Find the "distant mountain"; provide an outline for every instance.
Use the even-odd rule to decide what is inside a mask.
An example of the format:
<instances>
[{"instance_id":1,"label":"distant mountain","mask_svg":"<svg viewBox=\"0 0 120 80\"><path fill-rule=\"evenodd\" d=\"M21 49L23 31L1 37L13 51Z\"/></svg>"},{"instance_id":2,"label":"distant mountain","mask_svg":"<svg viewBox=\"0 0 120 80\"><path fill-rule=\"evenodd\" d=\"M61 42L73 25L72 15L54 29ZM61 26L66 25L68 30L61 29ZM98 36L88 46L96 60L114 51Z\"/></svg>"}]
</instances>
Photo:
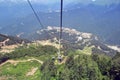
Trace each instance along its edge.
<instances>
[{"instance_id":1,"label":"distant mountain","mask_svg":"<svg viewBox=\"0 0 120 80\"><path fill-rule=\"evenodd\" d=\"M78 50L78 49L82 50L86 47L91 47L92 49L92 53L95 54L105 54L110 56L114 56L115 55L117 51L114 50L110 48L102 42L100 41L98 37L90 33L80 32L74 29L67 28L63 28L62 39L61 41L64 48L63 49L67 50L65 51L70 50ZM59 27L49 27L51 26L48 27L45 29L38 30L30 35L29 35L28 39L30 39L34 41L39 40L37 41L41 40L39 41L43 40L41 41L50 40L52 42L54 42L58 44L59 42Z\"/></svg>"},{"instance_id":2,"label":"distant mountain","mask_svg":"<svg viewBox=\"0 0 120 80\"><path fill-rule=\"evenodd\" d=\"M108 44L111 43L113 43L119 46L118 44L120 44L120 36L119 38L120 31L116 31L116 32L110 34L106 41Z\"/></svg>"},{"instance_id":3,"label":"distant mountain","mask_svg":"<svg viewBox=\"0 0 120 80\"><path fill-rule=\"evenodd\" d=\"M7 1L3 2L1 2L0 5L0 13L1 11L0 16L0 20L1 24L0 22L0 27L4 27L14 25L12 24L17 24L18 21L19 23L19 18L21 20L25 18L27 16L31 14L33 15L33 12L29 5L27 1L23 3L14 3ZM58 4L51 5L47 6L49 5L42 4L32 3L32 4L34 8L37 12L45 12L43 13L50 12L56 10L60 9L58 8L60 7L56 5Z\"/></svg>"},{"instance_id":4,"label":"distant mountain","mask_svg":"<svg viewBox=\"0 0 120 80\"><path fill-rule=\"evenodd\" d=\"M120 4L114 4L107 6L95 5L91 4L87 5L83 5L78 3L79 4L75 4L66 6L65 7L63 14L63 26L69 27L70 28L74 28L80 31L85 32L89 32L99 36L104 42L105 42L109 41L109 44L120 45L120 42L110 41L113 38L112 36L112 32L113 33L119 32L116 34L119 34L120 22L119 24L120 14ZM24 37L25 37L29 35L29 33L31 33L37 30L42 28L39 24L31 10L29 16L26 11L25 14L27 14L27 16L22 16L21 14L22 17L7 21L9 22L7 23L3 21L3 22L5 25L2 26L0 23L0 32L5 34L9 34L16 35L21 33L25 33L21 36ZM45 29L48 26L59 26L59 11L56 9L46 12L37 12L39 16L44 27ZM117 37L115 39L116 41L119 37L119 36L115 34ZM36 9L40 8L39 7L35 7L36 11L40 11ZM16 21L13 21L14 20ZM11 24L8 24L9 23Z\"/></svg>"}]
</instances>

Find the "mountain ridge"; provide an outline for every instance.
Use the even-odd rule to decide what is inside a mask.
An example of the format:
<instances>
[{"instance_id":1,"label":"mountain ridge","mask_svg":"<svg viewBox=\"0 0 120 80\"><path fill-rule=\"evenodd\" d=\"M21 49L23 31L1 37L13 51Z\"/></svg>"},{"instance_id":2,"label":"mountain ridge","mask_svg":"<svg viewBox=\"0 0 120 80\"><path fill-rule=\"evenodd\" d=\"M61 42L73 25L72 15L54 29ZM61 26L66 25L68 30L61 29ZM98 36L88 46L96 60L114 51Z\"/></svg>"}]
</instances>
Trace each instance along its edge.
<instances>
[{"instance_id":1,"label":"mountain ridge","mask_svg":"<svg viewBox=\"0 0 120 80\"><path fill-rule=\"evenodd\" d=\"M63 27L62 34L62 36L61 43L63 47L63 51L64 49L69 51L70 50L82 50L86 47L91 47L92 52L96 54L100 54L102 53L110 56L114 56L115 55L117 51L112 49L113 48L108 47L105 43L101 42L97 36L90 33L87 33L78 31L75 29ZM49 40L51 42L55 42L53 43L59 44L59 34L60 28L58 27L54 27L48 26L48 27L44 29L38 30L27 37L26 38L33 41L47 41Z\"/></svg>"},{"instance_id":2,"label":"mountain ridge","mask_svg":"<svg viewBox=\"0 0 120 80\"><path fill-rule=\"evenodd\" d=\"M119 8L120 10L120 4L115 4L107 6L102 6L94 5L90 4L85 6L85 5L76 4L74 8L75 9L65 9L63 13L63 26L66 26L70 28L74 28L80 31L85 32L89 32L99 36L103 41L107 43L109 40L109 44L118 45L120 45L119 40L119 32L118 32L120 23L119 24L120 13ZM24 32L24 34L27 35L32 32L34 32L39 29L43 29L42 28L38 23L32 11L30 11L30 13L26 16L22 18L17 18L17 20L14 20L14 21L11 19L9 20L9 16L8 19L9 21L8 22L6 25L2 26L2 24L0 24L0 32L4 34L7 34L16 35L21 33ZM36 10L38 14L38 15L42 21L41 21L43 24L45 29L48 26L59 26L59 12L53 11L51 13L51 10L47 12L39 12L39 10ZM110 41L112 38L116 38L114 40ZM11 21L13 21L9 24L7 24ZM114 37L114 35L118 36L116 37ZM110 33L114 33L116 34L112 34ZM115 32L117 32L117 34L115 33ZM3 22L4 24L4 19ZM22 16L21 14L20 16Z\"/></svg>"}]
</instances>

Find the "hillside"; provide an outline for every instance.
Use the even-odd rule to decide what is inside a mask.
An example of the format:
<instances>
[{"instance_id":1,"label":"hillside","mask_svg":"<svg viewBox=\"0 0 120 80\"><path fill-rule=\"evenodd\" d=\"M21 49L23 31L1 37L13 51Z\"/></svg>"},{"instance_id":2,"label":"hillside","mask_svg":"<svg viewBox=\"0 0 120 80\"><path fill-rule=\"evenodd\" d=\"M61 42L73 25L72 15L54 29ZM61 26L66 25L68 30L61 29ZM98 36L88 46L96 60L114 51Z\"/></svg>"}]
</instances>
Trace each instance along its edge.
<instances>
[{"instance_id":1,"label":"hillside","mask_svg":"<svg viewBox=\"0 0 120 80\"><path fill-rule=\"evenodd\" d=\"M9 53L13 51L15 51L13 50L21 45L28 44L26 43L30 43L32 42L26 39L22 39L18 37L11 36L0 34L0 53L3 53L1 54L5 53Z\"/></svg>"},{"instance_id":2,"label":"hillside","mask_svg":"<svg viewBox=\"0 0 120 80\"><path fill-rule=\"evenodd\" d=\"M3 46L16 44L29 43L30 41L26 39L22 39L18 37L11 36L0 34L0 47Z\"/></svg>"},{"instance_id":3,"label":"hillside","mask_svg":"<svg viewBox=\"0 0 120 80\"><path fill-rule=\"evenodd\" d=\"M117 51L114 50L110 48L102 42L101 42L100 38L99 38L91 33L87 33L78 31L75 29L70 28L66 28L64 27L62 31L63 32L62 35L62 40L61 40L63 47L63 49L67 51L68 49L68 51L73 49L74 51L74 49L77 50L82 50L86 47L91 47L92 53L95 54L100 54L102 53L110 56L114 56L115 55ZM35 32L30 34L28 38L30 40L34 40L32 41L38 40L43 41L50 40L48 41L56 43L58 44L59 43L58 38L59 40L59 27L54 27L48 26L48 27L44 29L38 30Z\"/></svg>"},{"instance_id":4,"label":"hillside","mask_svg":"<svg viewBox=\"0 0 120 80\"><path fill-rule=\"evenodd\" d=\"M29 34L29 37L25 37L28 39L34 42L30 43L26 43L26 45L21 45L15 48L11 51L6 53L0 52L0 79L3 80L11 80L9 79L16 80L65 80L74 80L72 79L80 80L78 79L84 80L88 79L97 80L103 80L101 79L108 80L119 80L120 78L120 72L119 74L120 65L119 61L120 56L119 55L120 53L108 47L108 46L101 42L97 36L90 33L81 32L76 30L76 29L67 28L63 27L62 41L61 39L62 44L61 51L61 56L62 60L61 61L59 60L57 55L59 47L59 40L58 42L59 36L59 27L52 27L50 26L44 29L38 30L36 32ZM1 35L1 41L5 40L8 38L11 40L15 41L15 40L19 42L19 38L7 36L5 35Z\"/></svg>"},{"instance_id":5,"label":"hillside","mask_svg":"<svg viewBox=\"0 0 120 80\"><path fill-rule=\"evenodd\" d=\"M92 51L90 50L92 49L88 49L88 47L80 51L76 50L72 50L68 52L67 53L67 54L62 53L62 62L59 62L58 58L57 60L57 53L58 49L53 46L45 45L44 46L38 43L37 45L32 43L26 46L21 46L13 51L13 52L1 55L0 53L0 79L3 80L11 80L9 79L16 80L22 80L20 79L27 80L68 80L72 80L74 79L79 80L79 79L83 80L87 79L98 80L98 79L103 80L101 79L110 80L118 80L120 79L119 66L120 68L119 64L120 56L118 56L120 53L118 53L112 58L107 56L103 54L86 54Z\"/></svg>"}]
</instances>

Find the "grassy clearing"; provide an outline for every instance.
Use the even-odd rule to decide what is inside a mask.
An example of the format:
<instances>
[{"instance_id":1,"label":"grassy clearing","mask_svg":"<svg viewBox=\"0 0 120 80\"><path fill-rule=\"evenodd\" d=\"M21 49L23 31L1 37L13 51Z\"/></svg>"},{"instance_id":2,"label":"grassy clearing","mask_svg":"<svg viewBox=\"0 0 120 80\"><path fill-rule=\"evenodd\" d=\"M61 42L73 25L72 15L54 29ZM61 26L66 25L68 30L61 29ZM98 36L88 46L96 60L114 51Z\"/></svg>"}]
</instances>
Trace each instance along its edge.
<instances>
[{"instance_id":1,"label":"grassy clearing","mask_svg":"<svg viewBox=\"0 0 120 80\"><path fill-rule=\"evenodd\" d=\"M79 53L90 55L92 54L92 47L86 47L82 50L77 50L78 54Z\"/></svg>"},{"instance_id":2,"label":"grassy clearing","mask_svg":"<svg viewBox=\"0 0 120 80\"><path fill-rule=\"evenodd\" d=\"M1 67L0 68L0 77L4 76L5 78L6 76L6 80L13 80L13 79L9 79L10 76L14 77L14 79L15 80L40 80L39 77L40 79L40 74L41 74L39 69L41 65L41 64L36 61L31 61L29 62L21 62L16 64L16 65L8 63L4 65ZM33 75L27 76L25 75L33 68L37 68L37 69Z\"/></svg>"}]
</instances>

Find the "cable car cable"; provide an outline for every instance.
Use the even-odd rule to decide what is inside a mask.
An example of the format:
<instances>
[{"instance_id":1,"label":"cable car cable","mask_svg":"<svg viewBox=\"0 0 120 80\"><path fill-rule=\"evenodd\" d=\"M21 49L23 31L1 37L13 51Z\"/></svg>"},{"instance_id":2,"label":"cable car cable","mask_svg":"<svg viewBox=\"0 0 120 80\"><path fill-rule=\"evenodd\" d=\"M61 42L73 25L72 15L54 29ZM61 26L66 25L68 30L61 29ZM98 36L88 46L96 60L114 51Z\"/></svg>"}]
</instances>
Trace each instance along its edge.
<instances>
[{"instance_id":1,"label":"cable car cable","mask_svg":"<svg viewBox=\"0 0 120 80\"><path fill-rule=\"evenodd\" d=\"M44 28L44 27L41 21L33 7L30 1L28 0L27 1L31 8L34 13L35 16L42 28Z\"/></svg>"}]
</instances>

